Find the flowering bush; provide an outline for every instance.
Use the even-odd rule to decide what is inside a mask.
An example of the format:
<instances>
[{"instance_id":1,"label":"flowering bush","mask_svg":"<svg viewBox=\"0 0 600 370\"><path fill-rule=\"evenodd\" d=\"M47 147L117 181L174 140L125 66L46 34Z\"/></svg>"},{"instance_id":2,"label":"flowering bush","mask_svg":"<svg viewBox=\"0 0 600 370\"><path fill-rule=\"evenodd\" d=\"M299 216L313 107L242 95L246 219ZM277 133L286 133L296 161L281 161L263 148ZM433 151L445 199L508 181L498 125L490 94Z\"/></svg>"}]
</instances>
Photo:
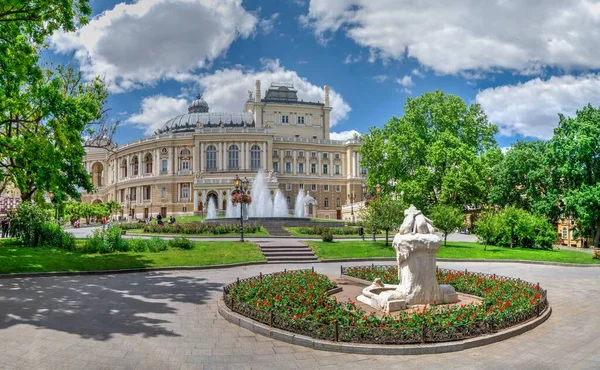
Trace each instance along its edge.
<instances>
[{"instance_id":1,"label":"flowering bush","mask_svg":"<svg viewBox=\"0 0 600 370\"><path fill-rule=\"evenodd\" d=\"M250 195L246 193L242 193L238 192L237 193L233 193L231 196L232 203L235 204L249 204L253 201Z\"/></svg>"},{"instance_id":2,"label":"flowering bush","mask_svg":"<svg viewBox=\"0 0 600 370\"><path fill-rule=\"evenodd\" d=\"M403 312L379 317L372 313L368 314L352 301L340 302L326 293L335 285L326 276L310 271L301 270L277 273L250 279L227 287L225 298L230 308L264 322L268 320L275 326L292 331L332 340L335 332L339 332L339 340L378 343L412 343L424 340L439 341L462 339L489 332L494 329L510 326L534 317L536 306L543 300L539 287L523 282L470 273L439 269L437 276L438 282L454 286L457 291L477 295L483 298L483 304L470 304L449 306L439 305L426 306L412 313ZM345 270L348 275L370 280L380 276L385 283L397 283L397 268L356 267ZM338 331L331 330L334 324L338 326Z\"/></svg>"}]
</instances>

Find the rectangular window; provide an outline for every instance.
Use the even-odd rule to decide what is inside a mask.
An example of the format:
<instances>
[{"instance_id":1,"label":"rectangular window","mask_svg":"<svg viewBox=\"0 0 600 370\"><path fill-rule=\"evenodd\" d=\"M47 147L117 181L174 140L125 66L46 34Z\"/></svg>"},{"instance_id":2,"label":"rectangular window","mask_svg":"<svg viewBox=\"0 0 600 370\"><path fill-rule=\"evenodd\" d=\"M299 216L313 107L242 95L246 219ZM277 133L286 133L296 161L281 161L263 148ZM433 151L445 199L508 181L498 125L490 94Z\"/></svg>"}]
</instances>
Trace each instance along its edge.
<instances>
[{"instance_id":1,"label":"rectangular window","mask_svg":"<svg viewBox=\"0 0 600 370\"><path fill-rule=\"evenodd\" d=\"M214 145L210 145L206 150L206 169L209 170L215 170L217 166L217 151L215 146Z\"/></svg>"},{"instance_id":2,"label":"rectangular window","mask_svg":"<svg viewBox=\"0 0 600 370\"><path fill-rule=\"evenodd\" d=\"M304 157L304 151L299 151L298 153L298 157Z\"/></svg>"},{"instance_id":3,"label":"rectangular window","mask_svg":"<svg viewBox=\"0 0 600 370\"><path fill-rule=\"evenodd\" d=\"M568 239L568 231L567 227L563 227L562 230L562 239Z\"/></svg>"},{"instance_id":4,"label":"rectangular window","mask_svg":"<svg viewBox=\"0 0 600 370\"><path fill-rule=\"evenodd\" d=\"M187 208L185 205L182 210L183 212L187 212Z\"/></svg>"},{"instance_id":5,"label":"rectangular window","mask_svg":"<svg viewBox=\"0 0 600 370\"><path fill-rule=\"evenodd\" d=\"M273 171L276 173L280 172L279 171L279 162L274 162L273 165Z\"/></svg>"},{"instance_id":6,"label":"rectangular window","mask_svg":"<svg viewBox=\"0 0 600 370\"><path fill-rule=\"evenodd\" d=\"M278 151L279 150L275 149L273 151L273 156L277 157L278 155L279 157Z\"/></svg>"},{"instance_id":7,"label":"rectangular window","mask_svg":"<svg viewBox=\"0 0 600 370\"><path fill-rule=\"evenodd\" d=\"M326 192L330 191L329 190L329 186L328 184L324 184L323 186L323 190Z\"/></svg>"},{"instance_id":8,"label":"rectangular window","mask_svg":"<svg viewBox=\"0 0 600 370\"><path fill-rule=\"evenodd\" d=\"M341 207L341 200L342 199L338 198L336 200L336 207Z\"/></svg>"},{"instance_id":9,"label":"rectangular window","mask_svg":"<svg viewBox=\"0 0 600 370\"><path fill-rule=\"evenodd\" d=\"M366 176L367 174L367 169L365 168L361 168L360 173L362 174L360 175Z\"/></svg>"},{"instance_id":10,"label":"rectangular window","mask_svg":"<svg viewBox=\"0 0 600 370\"><path fill-rule=\"evenodd\" d=\"M167 198L167 191L166 187L162 187L161 192L161 198L163 199Z\"/></svg>"},{"instance_id":11,"label":"rectangular window","mask_svg":"<svg viewBox=\"0 0 600 370\"><path fill-rule=\"evenodd\" d=\"M289 115L282 115L281 118L281 123L285 123L285 124L289 123L288 116Z\"/></svg>"},{"instance_id":12,"label":"rectangular window","mask_svg":"<svg viewBox=\"0 0 600 370\"><path fill-rule=\"evenodd\" d=\"M328 174L328 166L327 164L323 164L323 173L324 175Z\"/></svg>"},{"instance_id":13,"label":"rectangular window","mask_svg":"<svg viewBox=\"0 0 600 370\"><path fill-rule=\"evenodd\" d=\"M288 196L287 199L287 201L288 209L291 205L291 197Z\"/></svg>"},{"instance_id":14,"label":"rectangular window","mask_svg":"<svg viewBox=\"0 0 600 370\"><path fill-rule=\"evenodd\" d=\"M311 152L311 156L312 158L316 158L317 156L317 152L313 152L315 151Z\"/></svg>"},{"instance_id":15,"label":"rectangular window","mask_svg":"<svg viewBox=\"0 0 600 370\"><path fill-rule=\"evenodd\" d=\"M335 175L340 175L340 165L335 165Z\"/></svg>"},{"instance_id":16,"label":"rectangular window","mask_svg":"<svg viewBox=\"0 0 600 370\"><path fill-rule=\"evenodd\" d=\"M300 173L304 173L304 163L298 163L298 172Z\"/></svg>"},{"instance_id":17,"label":"rectangular window","mask_svg":"<svg viewBox=\"0 0 600 370\"><path fill-rule=\"evenodd\" d=\"M182 170L189 170L189 161L187 160L183 160L182 163Z\"/></svg>"},{"instance_id":18,"label":"rectangular window","mask_svg":"<svg viewBox=\"0 0 600 370\"><path fill-rule=\"evenodd\" d=\"M299 189L303 189L302 190L304 189L304 184L302 183L299 184Z\"/></svg>"},{"instance_id":19,"label":"rectangular window","mask_svg":"<svg viewBox=\"0 0 600 370\"><path fill-rule=\"evenodd\" d=\"M125 202L125 189L121 189L120 192L120 200L121 202Z\"/></svg>"},{"instance_id":20,"label":"rectangular window","mask_svg":"<svg viewBox=\"0 0 600 370\"><path fill-rule=\"evenodd\" d=\"M189 185L188 183L184 183L183 185L182 183L182 190L181 194L182 199L189 199Z\"/></svg>"},{"instance_id":21,"label":"rectangular window","mask_svg":"<svg viewBox=\"0 0 600 370\"><path fill-rule=\"evenodd\" d=\"M134 188L130 188L130 200L136 200L136 190L138 189Z\"/></svg>"},{"instance_id":22,"label":"rectangular window","mask_svg":"<svg viewBox=\"0 0 600 370\"><path fill-rule=\"evenodd\" d=\"M144 186L143 189L143 200L150 200L151 198L151 186Z\"/></svg>"},{"instance_id":23,"label":"rectangular window","mask_svg":"<svg viewBox=\"0 0 600 370\"><path fill-rule=\"evenodd\" d=\"M341 185L336 185L335 188L336 192L341 192Z\"/></svg>"},{"instance_id":24,"label":"rectangular window","mask_svg":"<svg viewBox=\"0 0 600 370\"><path fill-rule=\"evenodd\" d=\"M329 202L328 198L325 198L324 201L324 206L325 208L329 208Z\"/></svg>"},{"instance_id":25,"label":"rectangular window","mask_svg":"<svg viewBox=\"0 0 600 370\"><path fill-rule=\"evenodd\" d=\"M311 187L311 191L317 191L317 184L312 184Z\"/></svg>"},{"instance_id":26,"label":"rectangular window","mask_svg":"<svg viewBox=\"0 0 600 370\"><path fill-rule=\"evenodd\" d=\"M291 191L292 189L292 184L290 183L286 183L286 189L287 191Z\"/></svg>"},{"instance_id":27,"label":"rectangular window","mask_svg":"<svg viewBox=\"0 0 600 370\"><path fill-rule=\"evenodd\" d=\"M300 124L304 124L304 116L298 116L297 119L297 123Z\"/></svg>"},{"instance_id":28,"label":"rectangular window","mask_svg":"<svg viewBox=\"0 0 600 370\"><path fill-rule=\"evenodd\" d=\"M285 156L290 157L292 156L292 154L291 150L286 150L285 155Z\"/></svg>"},{"instance_id":29,"label":"rectangular window","mask_svg":"<svg viewBox=\"0 0 600 370\"><path fill-rule=\"evenodd\" d=\"M341 159L340 158L340 153L335 153L335 157L333 157L337 160Z\"/></svg>"},{"instance_id":30,"label":"rectangular window","mask_svg":"<svg viewBox=\"0 0 600 370\"><path fill-rule=\"evenodd\" d=\"M329 153L325 152L323 154L323 159L328 159L328 154Z\"/></svg>"},{"instance_id":31,"label":"rectangular window","mask_svg":"<svg viewBox=\"0 0 600 370\"><path fill-rule=\"evenodd\" d=\"M288 162L286 162L285 165L285 172L287 173L291 173L292 171L292 163Z\"/></svg>"},{"instance_id":32,"label":"rectangular window","mask_svg":"<svg viewBox=\"0 0 600 370\"><path fill-rule=\"evenodd\" d=\"M168 160L164 159L161 162L161 172L163 172L163 173L168 171Z\"/></svg>"},{"instance_id":33,"label":"rectangular window","mask_svg":"<svg viewBox=\"0 0 600 370\"><path fill-rule=\"evenodd\" d=\"M316 174L317 172L317 166L316 168L317 164L315 163L311 163L311 174Z\"/></svg>"}]
</instances>

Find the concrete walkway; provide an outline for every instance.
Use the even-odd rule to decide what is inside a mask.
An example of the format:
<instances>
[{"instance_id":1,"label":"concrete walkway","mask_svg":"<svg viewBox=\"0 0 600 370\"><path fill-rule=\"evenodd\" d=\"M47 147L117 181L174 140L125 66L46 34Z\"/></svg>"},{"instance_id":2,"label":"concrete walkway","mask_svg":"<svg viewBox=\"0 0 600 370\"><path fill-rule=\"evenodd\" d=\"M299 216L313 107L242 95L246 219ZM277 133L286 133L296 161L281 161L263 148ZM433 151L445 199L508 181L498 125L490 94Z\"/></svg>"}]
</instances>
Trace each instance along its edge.
<instances>
[{"instance_id":1,"label":"concrete walkway","mask_svg":"<svg viewBox=\"0 0 600 370\"><path fill-rule=\"evenodd\" d=\"M260 336L228 323L217 314L216 303L222 293L222 287L237 278L294 268L310 268L311 264L297 265L266 265L212 270L165 273L142 273L100 276L49 277L0 280L0 369L302 369L566 369L600 369L600 319L597 314L600 303L600 269L497 263L439 263L441 267L472 270L512 276L539 283L548 290L553 313L548 321L532 331L506 341L457 353L415 356L382 356L352 355L317 351L276 341ZM338 276L340 263L314 264L317 271Z\"/></svg>"}]
</instances>

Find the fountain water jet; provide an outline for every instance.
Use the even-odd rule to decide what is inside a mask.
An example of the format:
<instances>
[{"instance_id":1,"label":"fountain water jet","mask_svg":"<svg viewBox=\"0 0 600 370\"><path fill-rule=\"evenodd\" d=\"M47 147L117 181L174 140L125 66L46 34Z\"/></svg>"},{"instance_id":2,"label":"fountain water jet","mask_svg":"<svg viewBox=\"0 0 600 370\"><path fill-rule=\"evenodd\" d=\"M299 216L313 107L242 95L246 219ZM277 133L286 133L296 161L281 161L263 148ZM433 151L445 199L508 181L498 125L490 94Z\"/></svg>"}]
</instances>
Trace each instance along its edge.
<instances>
[{"instance_id":1,"label":"fountain water jet","mask_svg":"<svg viewBox=\"0 0 600 370\"><path fill-rule=\"evenodd\" d=\"M276 217L289 217L289 211L286 199L280 189L277 189L275 193L273 205L273 216Z\"/></svg>"},{"instance_id":2,"label":"fountain water jet","mask_svg":"<svg viewBox=\"0 0 600 370\"><path fill-rule=\"evenodd\" d=\"M217 211L215 202L214 198L210 197L208 203L206 219L216 219L217 217Z\"/></svg>"},{"instance_id":3,"label":"fountain water jet","mask_svg":"<svg viewBox=\"0 0 600 370\"><path fill-rule=\"evenodd\" d=\"M305 217L305 204L304 202L305 194L303 189L300 189L297 195L295 202L294 216L297 217Z\"/></svg>"},{"instance_id":4,"label":"fountain water jet","mask_svg":"<svg viewBox=\"0 0 600 370\"><path fill-rule=\"evenodd\" d=\"M228 197L226 213L226 218L239 218L240 216L240 205L238 204L233 204L231 200L231 197Z\"/></svg>"}]
</instances>

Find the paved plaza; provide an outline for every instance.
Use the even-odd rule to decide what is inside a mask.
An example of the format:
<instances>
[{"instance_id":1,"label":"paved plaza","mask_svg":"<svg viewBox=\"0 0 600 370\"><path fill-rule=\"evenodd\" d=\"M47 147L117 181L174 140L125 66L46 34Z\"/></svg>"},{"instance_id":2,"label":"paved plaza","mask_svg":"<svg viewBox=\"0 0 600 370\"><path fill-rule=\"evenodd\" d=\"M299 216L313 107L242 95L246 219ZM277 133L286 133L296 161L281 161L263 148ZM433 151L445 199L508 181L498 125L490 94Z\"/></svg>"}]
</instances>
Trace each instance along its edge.
<instances>
[{"instance_id":1,"label":"paved plaza","mask_svg":"<svg viewBox=\"0 0 600 370\"><path fill-rule=\"evenodd\" d=\"M548 321L532 331L499 343L460 352L437 355L405 356L375 356L344 354L319 351L280 342L254 334L227 322L217 314L216 303L222 293L222 287L236 278L293 268L304 268L312 265L266 265L212 270L85 276L24 278L0 280L0 369L309 369L455 369L600 369L600 268L584 268L501 263L466 263L439 263L440 267L474 270L518 277L540 284L548 290L553 313ZM335 276L339 274L340 263L315 263L315 270Z\"/></svg>"}]
</instances>

